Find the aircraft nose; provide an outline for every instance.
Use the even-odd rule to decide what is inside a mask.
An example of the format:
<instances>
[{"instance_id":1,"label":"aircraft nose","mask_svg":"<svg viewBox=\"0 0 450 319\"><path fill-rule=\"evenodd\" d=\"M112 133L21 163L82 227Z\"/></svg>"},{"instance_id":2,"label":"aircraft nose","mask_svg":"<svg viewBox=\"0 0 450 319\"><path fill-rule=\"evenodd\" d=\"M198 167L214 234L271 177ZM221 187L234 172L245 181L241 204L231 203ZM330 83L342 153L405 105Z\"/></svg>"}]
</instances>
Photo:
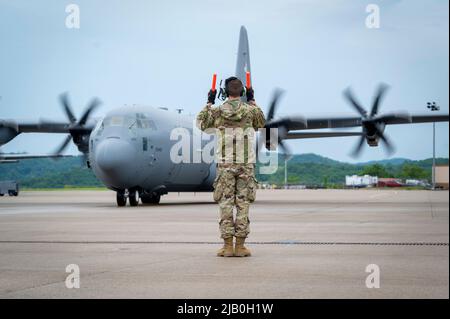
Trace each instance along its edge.
<instances>
[{"instance_id":1,"label":"aircraft nose","mask_svg":"<svg viewBox=\"0 0 450 319\"><path fill-rule=\"evenodd\" d=\"M104 171L109 172L122 172L127 171L130 166L132 166L135 160L135 150L131 144L125 141L115 138L110 138L101 142L98 146L96 150L96 162L99 167Z\"/></svg>"}]
</instances>

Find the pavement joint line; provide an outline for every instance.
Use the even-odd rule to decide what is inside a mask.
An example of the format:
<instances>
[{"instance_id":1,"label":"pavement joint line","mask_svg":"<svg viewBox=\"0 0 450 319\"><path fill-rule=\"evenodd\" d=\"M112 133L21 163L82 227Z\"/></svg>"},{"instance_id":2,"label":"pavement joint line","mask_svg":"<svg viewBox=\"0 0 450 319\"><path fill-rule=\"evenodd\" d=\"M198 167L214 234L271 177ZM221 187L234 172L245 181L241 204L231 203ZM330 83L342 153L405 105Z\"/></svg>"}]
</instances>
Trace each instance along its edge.
<instances>
[{"instance_id":1,"label":"pavement joint line","mask_svg":"<svg viewBox=\"0 0 450 319\"><path fill-rule=\"evenodd\" d=\"M257 241L253 242L246 242L250 245L321 245L326 246L341 245L364 246L445 246L449 246L449 242L330 242L304 241L306 242L298 241L270 241L266 242ZM21 241L15 241L0 240L0 244L170 244L180 244L193 245L197 244L206 245L219 245L223 242L193 241L38 241L40 240L32 241L25 240Z\"/></svg>"}]
</instances>

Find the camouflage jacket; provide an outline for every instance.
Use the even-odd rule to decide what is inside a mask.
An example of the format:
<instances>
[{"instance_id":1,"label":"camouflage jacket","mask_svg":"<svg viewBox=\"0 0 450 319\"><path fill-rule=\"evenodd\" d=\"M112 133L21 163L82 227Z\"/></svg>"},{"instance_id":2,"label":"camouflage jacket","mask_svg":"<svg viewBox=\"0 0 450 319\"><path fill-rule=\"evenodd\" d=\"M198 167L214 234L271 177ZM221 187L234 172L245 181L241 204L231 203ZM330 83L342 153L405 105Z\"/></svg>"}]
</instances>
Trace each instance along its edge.
<instances>
[{"instance_id":1,"label":"camouflage jacket","mask_svg":"<svg viewBox=\"0 0 450 319\"><path fill-rule=\"evenodd\" d=\"M264 128L265 124L265 118L263 113L256 103L244 103L240 99L226 100L221 106L213 107L208 105L197 115L197 126L204 132L217 134L217 143L216 154L218 163L254 163L256 160L255 151L255 137L254 133L260 128Z\"/></svg>"}]
</instances>

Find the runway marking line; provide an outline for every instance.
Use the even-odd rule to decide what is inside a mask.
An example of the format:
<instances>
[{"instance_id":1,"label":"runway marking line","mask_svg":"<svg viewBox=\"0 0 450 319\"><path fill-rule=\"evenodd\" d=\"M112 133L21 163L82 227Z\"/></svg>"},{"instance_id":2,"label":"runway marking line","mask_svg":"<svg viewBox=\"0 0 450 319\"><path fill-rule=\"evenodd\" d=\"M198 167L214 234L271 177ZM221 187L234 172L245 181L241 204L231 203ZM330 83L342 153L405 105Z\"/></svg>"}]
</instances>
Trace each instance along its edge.
<instances>
[{"instance_id":1,"label":"runway marking line","mask_svg":"<svg viewBox=\"0 0 450 319\"><path fill-rule=\"evenodd\" d=\"M380 246L449 246L449 242L318 242L284 241L257 242L246 242L251 245L331 245L329 246L338 245ZM28 240L20 241L15 240L13 241L8 241L0 240L0 244L172 244L174 245L179 244L196 245L194 244L209 245L218 245L223 244L220 242L214 242L200 241L196 242L192 241L26 241Z\"/></svg>"}]
</instances>

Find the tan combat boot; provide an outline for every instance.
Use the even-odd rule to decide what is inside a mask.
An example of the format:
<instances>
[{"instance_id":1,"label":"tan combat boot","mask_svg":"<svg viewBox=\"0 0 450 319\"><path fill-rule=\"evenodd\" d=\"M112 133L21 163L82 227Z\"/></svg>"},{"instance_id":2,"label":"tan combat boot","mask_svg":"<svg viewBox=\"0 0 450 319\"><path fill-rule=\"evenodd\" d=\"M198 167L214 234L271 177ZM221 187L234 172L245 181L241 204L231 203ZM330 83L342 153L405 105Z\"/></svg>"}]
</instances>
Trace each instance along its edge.
<instances>
[{"instance_id":1,"label":"tan combat boot","mask_svg":"<svg viewBox=\"0 0 450 319\"><path fill-rule=\"evenodd\" d=\"M217 254L218 257L232 257L234 256L233 241L233 237L228 238L224 239L224 244L223 248L220 249Z\"/></svg>"},{"instance_id":2,"label":"tan combat boot","mask_svg":"<svg viewBox=\"0 0 450 319\"><path fill-rule=\"evenodd\" d=\"M244 245L246 238L244 237L236 237L235 254L236 257L250 257L251 255L251 254L250 250L245 247Z\"/></svg>"}]
</instances>

